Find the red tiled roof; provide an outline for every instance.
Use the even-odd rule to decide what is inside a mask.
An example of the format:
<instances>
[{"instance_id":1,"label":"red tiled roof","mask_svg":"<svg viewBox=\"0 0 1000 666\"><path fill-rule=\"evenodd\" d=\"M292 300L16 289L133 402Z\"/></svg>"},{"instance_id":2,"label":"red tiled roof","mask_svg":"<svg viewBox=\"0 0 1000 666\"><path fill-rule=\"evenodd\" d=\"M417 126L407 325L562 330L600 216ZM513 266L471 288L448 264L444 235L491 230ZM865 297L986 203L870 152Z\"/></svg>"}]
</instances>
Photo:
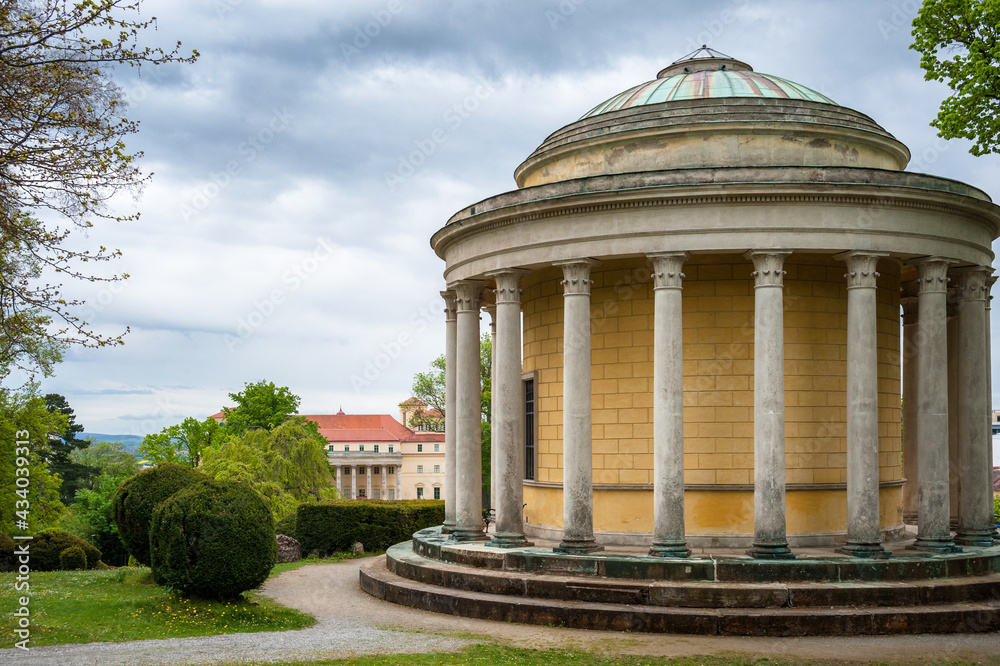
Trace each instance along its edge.
<instances>
[{"instance_id":1,"label":"red tiled roof","mask_svg":"<svg viewBox=\"0 0 1000 666\"><path fill-rule=\"evenodd\" d=\"M317 423L321 435L331 442L398 442L405 441L413 437L413 431L405 427L390 415L360 415L339 413L332 415L300 415Z\"/></svg>"}]
</instances>

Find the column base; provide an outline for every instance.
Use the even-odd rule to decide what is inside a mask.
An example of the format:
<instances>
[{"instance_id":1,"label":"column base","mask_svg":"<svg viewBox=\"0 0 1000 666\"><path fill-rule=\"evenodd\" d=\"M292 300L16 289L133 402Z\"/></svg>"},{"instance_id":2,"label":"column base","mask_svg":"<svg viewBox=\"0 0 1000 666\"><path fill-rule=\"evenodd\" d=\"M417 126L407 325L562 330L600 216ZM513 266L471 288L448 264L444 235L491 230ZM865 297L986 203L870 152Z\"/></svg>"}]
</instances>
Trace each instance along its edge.
<instances>
[{"instance_id":1,"label":"column base","mask_svg":"<svg viewBox=\"0 0 1000 666\"><path fill-rule=\"evenodd\" d=\"M515 548L530 547L536 545L532 542L528 541L523 534L511 533L498 533L494 535L492 540L485 544L487 547L504 548Z\"/></svg>"},{"instance_id":2,"label":"column base","mask_svg":"<svg viewBox=\"0 0 1000 666\"><path fill-rule=\"evenodd\" d=\"M584 555L592 552L604 550L604 547L598 544L592 539L572 540L568 540L564 539L557 547L553 548L553 552L558 553L576 555Z\"/></svg>"},{"instance_id":3,"label":"column base","mask_svg":"<svg viewBox=\"0 0 1000 666\"><path fill-rule=\"evenodd\" d=\"M691 553L690 549L683 540L679 541L654 541L649 551L649 555L654 557L673 558L685 558L689 557Z\"/></svg>"},{"instance_id":4,"label":"column base","mask_svg":"<svg viewBox=\"0 0 1000 666\"><path fill-rule=\"evenodd\" d=\"M455 523L445 522L441 528L441 534L452 534L455 530Z\"/></svg>"},{"instance_id":5,"label":"column base","mask_svg":"<svg viewBox=\"0 0 1000 666\"><path fill-rule=\"evenodd\" d=\"M948 538L922 538L918 536L916 541L912 544L906 547L907 550L913 550L931 553L932 554L949 554L962 552L962 548L956 545Z\"/></svg>"},{"instance_id":6,"label":"column base","mask_svg":"<svg viewBox=\"0 0 1000 666\"><path fill-rule=\"evenodd\" d=\"M787 546L787 542L779 543L754 543L752 547L747 550L747 555L755 559L776 560L788 560L796 558L795 554L791 552Z\"/></svg>"},{"instance_id":7,"label":"column base","mask_svg":"<svg viewBox=\"0 0 1000 666\"><path fill-rule=\"evenodd\" d=\"M836 549L835 552L847 555L852 557L872 559L889 559L891 556L891 552L885 550L879 543L847 543L844 547Z\"/></svg>"},{"instance_id":8,"label":"column base","mask_svg":"<svg viewBox=\"0 0 1000 666\"><path fill-rule=\"evenodd\" d=\"M481 530L456 528L451 534L449 539L456 542L470 542L485 541L490 538Z\"/></svg>"},{"instance_id":9,"label":"column base","mask_svg":"<svg viewBox=\"0 0 1000 666\"><path fill-rule=\"evenodd\" d=\"M980 530L973 530L961 531L955 535L954 543L962 546L977 547L992 547L994 544L993 530L985 529Z\"/></svg>"}]
</instances>

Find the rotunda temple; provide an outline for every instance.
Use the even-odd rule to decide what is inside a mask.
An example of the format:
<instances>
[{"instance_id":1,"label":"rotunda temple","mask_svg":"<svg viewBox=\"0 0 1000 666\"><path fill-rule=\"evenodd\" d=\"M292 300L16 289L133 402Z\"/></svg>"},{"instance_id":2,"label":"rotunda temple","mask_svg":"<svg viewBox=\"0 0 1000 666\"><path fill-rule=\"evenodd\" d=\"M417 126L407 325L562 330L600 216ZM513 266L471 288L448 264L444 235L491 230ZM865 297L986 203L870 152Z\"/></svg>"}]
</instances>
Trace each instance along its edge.
<instances>
[{"instance_id":1,"label":"rotunda temple","mask_svg":"<svg viewBox=\"0 0 1000 666\"><path fill-rule=\"evenodd\" d=\"M650 556L686 557L694 546L736 547L759 559L793 559L796 547L837 546L850 557L885 558L884 542L903 538L907 521L916 524L915 550L940 553L993 545L992 470L989 430L988 293L993 281L991 242L1000 235L1000 210L983 191L954 180L906 171L909 149L870 118L800 84L756 71L748 64L705 47L584 113L580 119L554 132L515 170L516 190L485 199L457 212L430 240L445 265L447 320L446 532L457 542L481 540L479 336L481 307L491 312L495 329L493 378L494 546L523 547L533 539L558 541L557 553L590 553L610 544L648 546Z\"/></svg>"}]
</instances>

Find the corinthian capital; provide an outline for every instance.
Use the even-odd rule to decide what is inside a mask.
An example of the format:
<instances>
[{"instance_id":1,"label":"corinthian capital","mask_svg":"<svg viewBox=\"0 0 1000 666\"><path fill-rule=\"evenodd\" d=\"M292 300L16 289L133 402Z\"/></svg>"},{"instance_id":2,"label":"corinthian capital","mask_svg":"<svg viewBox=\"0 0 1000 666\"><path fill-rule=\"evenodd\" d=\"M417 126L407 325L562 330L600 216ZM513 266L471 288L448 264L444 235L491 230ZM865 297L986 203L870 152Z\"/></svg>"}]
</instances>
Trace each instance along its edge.
<instances>
[{"instance_id":1,"label":"corinthian capital","mask_svg":"<svg viewBox=\"0 0 1000 666\"><path fill-rule=\"evenodd\" d=\"M988 282L992 275L992 268L981 266L970 266L955 269L951 272L957 278L956 293L959 301L987 300L990 289Z\"/></svg>"},{"instance_id":2,"label":"corinthian capital","mask_svg":"<svg viewBox=\"0 0 1000 666\"><path fill-rule=\"evenodd\" d=\"M522 290L520 288L520 283L523 276L531 271L520 269L502 269L495 271L487 272L485 275L494 279L496 284L495 294L496 294L496 304L516 303L520 304Z\"/></svg>"},{"instance_id":3,"label":"corinthian capital","mask_svg":"<svg viewBox=\"0 0 1000 666\"><path fill-rule=\"evenodd\" d=\"M790 250L750 250L743 255L754 263L754 270L752 274L755 280L755 288L760 287L782 286L785 272L782 268L786 257L792 253Z\"/></svg>"},{"instance_id":4,"label":"corinthian capital","mask_svg":"<svg viewBox=\"0 0 1000 666\"><path fill-rule=\"evenodd\" d=\"M665 289L669 288L678 289L682 288L682 281L685 276L681 271L681 267L690 254L686 252L675 252L671 253L660 253L647 255L653 265L653 271L652 276L654 284L654 289Z\"/></svg>"},{"instance_id":5,"label":"corinthian capital","mask_svg":"<svg viewBox=\"0 0 1000 666\"><path fill-rule=\"evenodd\" d=\"M591 286L593 282L590 278L591 268L598 264L595 260L584 259L565 262L560 262L553 264L562 268L565 279L561 282L564 287L564 295L578 294L587 295L591 294Z\"/></svg>"},{"instance_id":6,"label":"corinthian capital","mask_svg":"<svg viewBox=\"0 0 1000 666\"><path fill-rule=\"evenodd\" d=\"M456 304L458 312L478 312L483 285L480 281L472 280L462 280L449 285L449 289L455 293Z\"/></svg>"}]
</instances>

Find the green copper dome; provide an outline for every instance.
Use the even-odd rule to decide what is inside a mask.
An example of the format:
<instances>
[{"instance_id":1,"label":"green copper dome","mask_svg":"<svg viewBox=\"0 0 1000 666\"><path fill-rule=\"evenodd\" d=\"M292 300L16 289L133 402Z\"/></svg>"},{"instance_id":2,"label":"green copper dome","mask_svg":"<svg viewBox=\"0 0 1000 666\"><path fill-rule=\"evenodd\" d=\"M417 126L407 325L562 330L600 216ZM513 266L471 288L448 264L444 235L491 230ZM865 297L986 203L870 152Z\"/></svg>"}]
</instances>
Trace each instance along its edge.
<instances>
[{"instance_id":1,"label":"green copper dome","mask_svg":"<svg viewBox=\"0 0 1000 666\"><path fill-rule=\"evenodd\" d=\"M703 46L693 53L675 62L660 72L656 79L633 87L600 104L585 114L581 119L619 110L675 101L702 99L739 98L776 98L807 101L836 105L834 101L818 92L801 85L776 76L754 72L749 65Z\"/></svg>"}]
</instances>

